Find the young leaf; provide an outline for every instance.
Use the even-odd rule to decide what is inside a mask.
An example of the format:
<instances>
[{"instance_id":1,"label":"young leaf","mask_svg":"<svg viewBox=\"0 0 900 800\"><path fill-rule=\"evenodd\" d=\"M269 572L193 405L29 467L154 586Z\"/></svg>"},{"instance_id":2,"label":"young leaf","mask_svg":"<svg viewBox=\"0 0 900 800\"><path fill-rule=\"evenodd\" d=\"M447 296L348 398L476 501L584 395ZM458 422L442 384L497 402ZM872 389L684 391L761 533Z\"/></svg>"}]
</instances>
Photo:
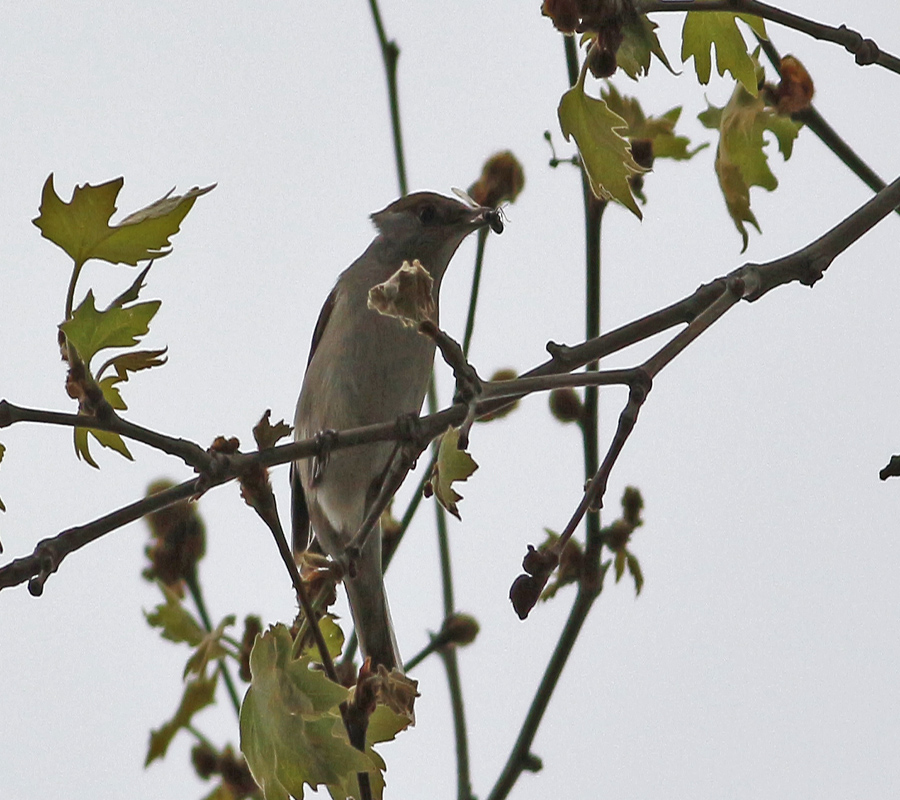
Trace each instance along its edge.
<instances>
[{"instance_id":1,"label":"young leaf","mask_svg":"<svg viewBox=\"0 0 900 800\"><path fill-rule=\"evenodd\" d=\"M479 467L468 453L458 448L459 430L451 427L443 434L439 446L437 459L435 463L430 483L436 497L444 508L459 519L461 518L457 505L458 500L464 499L454 489L452 484L457 481L465 481Z\"/></svg>"},{"instance_id":2,"label":"young leaf","mask_svg":"<svg viewBox=\"0 0 900 800\"><path fill-rule=\"evenodd\" d=\"M61 247L79 265L91 258L136 266L139 261L166 256L170 251L170 237L178 232L181 222L190 210L197 197L212 190L214 185L202 188L195 187L183 195L173 197L167 196L126 218L116 225L109 226L109 221L116 209L115 202L125 180L121 177L98 186L87 184L75 187L71 201L66 203L55 193L52 172L44 185L39 216L32 221L41 231L43 236Z\"/></svg>"},{"instance_id":3,"label":"young leaf","mask_svg":"<svg viewBox=\"0 0 900 800\"><path fill-rule=\"evenodd\" d=\"M84 459L90 466L99 469L99 466L91 456L88 444L88 433L102 446L120 453L129 460L134 460L124 441L118 433L89 428L74 428L74 443L77 457Z\"/></svg>"},{"instance_id":4,"label":"young leaf","mask_svg":"<svg viewBox=\"0 0 900 800\"><path fill-rule=\"evenodd\" d=\"M104 311L97 311L92 290L89 290L85 298L73 314L72 318L64 322L59 327L87 366L93 357L100 350L113 347L127 347L137 344L140 338L149 332L149 323L161 305L161 301L150 301L125 307L112 306Z\"/></svg>"},{"instance_id":5,"label":"young leaf","mask_svg":"<svg viewBox=\"0 0 900 800\"><path fill-rule=\"evenodd\" d=\"M155 350L133 351L116 356L106 361L96 373L99 379L108 368L114 369L119 382L128 381L128 372L135 372L166 364L165 354L168 348Z\"/></svg>"},{"instance_id":6,"label":"young leaf","mask_svg":"<svg viewBox=\"0 0 900 800\"><path fill-rule=\"evenodd\" d=\"M124 381L117 376L109 376L100 380L98 384L103 394L104 398L110 405L113 409L118 411L127 410L127 406L116 384Z\"/></svg>"},{"instance_id":7,"label":"young leaf","mask_svg":"<svg viewBox=\"0 0 900 800\"><path fill-rule=\"evenodd\" d=\"M575 138L594 194L600 199L614 199L629 208L638 218L643 217L632 193L629 178L645 171L634 161L628 141L618 132L627 128L627 123L618 115L611 111L603 100L590 97L585 93L584 84L585 73L583 72L577 84L564 94L559 104L558 115L562 132L566 139Z\"/></svg>"},{"instance_id":8,"label":"young leaf","mask_svg":"<svg viewBox=\"0 0 900 800\"><path fill-rule=\"evenodd\" d=\"M768 39L763 19L751 15L726 12L687 12L682 32L682 61L686 61L693 56L695 69L698 79L704 85L709 82L711 70L711 48L715 44L717 68L720 77L727 71L754 97L758 91L754 61L748 52L746 43L736 23L738 17L761 37Z\"/></svg>"},{"instance_id":9,"label":"young leaf","mask_svg":"<svg viewBox=\"0 0 900 800\"><path fill-rule=\"evenodd\" d=\"M333 659L337 659L341 654L345 640L343 631L337 624L332 616L326 614L319 619L319 627L329 653ZM312 661L319 662L321 658L316 642L310 637L310 642L303 650L301 657L308 658Z\"/></svg>"},{"instance_id":10,"label":"young leaf","mask_svg":"<svg viewBox=\"0 0 900 800\"><path fill-rule=\"evenodd\" d=\"M259 449L262 450L275 446L279 440L290 435L293 429L283 419L274 425L270 423L271 410L267 409L259 421L253 429L253 435Z\"/></svg>"},{"instance_id":11,"label":"young leaf","mask_svg":"<svg viewBox=\"0 0 900 800\"><path fill-rule=\"evenodd\" d=\"M681 114L681 107L672 108L660 117L647 117L636 98L621 95L613 85L609 85L601 91L601 96L611 111L623 118L627 124L624 134L629 140L645 140L652 143L652 154L654 158L670 158L676 160L688 160L701 150L709 146L708 142L689 150L690 141L687 137L675 135L674 131Z\"/></svg>"},{"instance_id":12,"label":"young leaf","mask_svg":"<svg viewBox=\"0 0 900 800\"><path fill-rule=\"evenodd\" d=\"M217 661L230 653L222 644L222 638L225 632L225 628L234 624L237 617L233 614L225 617L214 630L205 633L201 642L197 645L193 654L187 661L184 672L184 677L191 673L198 675L203 675L207 664L211 661Z\"/></svg>"},{"instance_id":13,"label":"young leaf","mask_svg":"<svg viewBox=\"0 0 900 800\"><path fill-rule=\"evenodd\" d=\"M182 604L178 595L163 583L158 584L165 597L165 603L159 605L151 612L145 612L145 617L150 625L161 629L161 635L168 640L175 642L185 642L196 648L203 640L206 634L205 630Z\"/></svg>"},{"instance_id":14,"label":"young leaf","mask_svg":"<svg viewBox=\"0 0 900 800\"><path fill-rule=\"evenodd\" d=\"M626 20L622 29L624 38L616 54L617 65L631 78L636 80L642 75L648 74L652 55L656 56L672 74L676 74L672 68L663 50L655 31L659 27L646 16L637 16Z\"/></svg>"},{"instance_id":15,"label":"young leaf","mask_svg":"<svg viewBox=\"0 0 900 800\"><path fill-rule=\"evenodd\" d=\"M626 550L626 556L628 569L634 580L635 585L636 595L639 595L644 584L644 580L638 559L631 552Z\"/></svg>"},{"instance_id":16,"label":"young leaf","mask_svg":"<svg viewBox=\"0 0 900 800\"><path fill-rule=\"evenodd\" d=\"M145 760L145 768L156 759L164 756L170 743L179 730L189 725L194 714L214 702L214 697L217 679L217 673L208 678L202 675L186 684L180 705L172 719L165 723L159 728L151 732L150 742Z\"/></svg>"},{"instance_id":17,"label":"young leaf","mask_svg":"<svg viewBox=\"0 0 900 800\"><path fill-rule=\"evenodd\" d=\"M715 162L716 171L727 208L744 241L742 251L747 248L749 236L744 222L751 224L759 231L760 227L750 207L750 186L760 186L771 192L777 187L778 181L769 167L764 134L768 129L775 137L780 151L786 160L790 157L794 141L802 125L766 106L762 97L750 95L739 83L723 109L711 105L698 117L707 128L718 129L720 137Z\"/></svg>"},{"instance_id":18,"label":"young leaf","mask_svg":"<svg viewBox=\"0 0 900 800\"><path fill-rule=\"evenodd\" d=\"M373 760L352 746L346 736L338 707L348 696L348 690L330 680L320 671L310 669L311 661L307 658L291 659L292 640L284 625L277 625L257 637L250 656L252 682L243 702L240 715L241 747L254 778L267 799L304 796L304 786L352 786L358 771L375 771L372 782L374 791L381 778Z\"/></svg>"},{"instance_id":19,"label":"young leaf","mask_svg":"<svg viewBox=\"0 0 900 800\"><path fill-rule=\"evenodd\" d=\"M152 261L143 269L142 269L127 290L114 299L110 306L123 306L127 303L137 300L141 289L144 288L144 281L153 263Z\"/></svg>"}]
</instances>

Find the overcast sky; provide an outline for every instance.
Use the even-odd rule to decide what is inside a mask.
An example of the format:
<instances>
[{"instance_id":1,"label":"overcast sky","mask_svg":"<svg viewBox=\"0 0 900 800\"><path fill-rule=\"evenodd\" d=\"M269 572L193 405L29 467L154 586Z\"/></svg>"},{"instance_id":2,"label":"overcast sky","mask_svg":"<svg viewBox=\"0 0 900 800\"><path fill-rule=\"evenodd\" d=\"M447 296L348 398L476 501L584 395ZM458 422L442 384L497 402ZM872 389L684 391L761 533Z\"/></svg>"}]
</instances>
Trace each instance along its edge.
<instances>
[{"instance_id":1,"label":"overcast sky","mask_svg":"<svg viewBox=\"0 0 900 800\"><path fill-rule=\"evenodd\" d=\"M643 594L609 579L570 660L533 748L545 769L522 777L512 796L634 798L893 797L900 786L900 603L899 482L880 483L877 472L900 447L897 297L900 293L896 214L841 256L813 291L794 284L734 309L660 375L611 480L604 519L611 522L626 484L644 492L646 522L633 542L647 581ZM4 169L0 203L0 396L22 405L71 411L56 342L70 269L66 257L31 225L49 172L66 200L75 184L126 178L118 209L127 214L169 191L217 182L215 191L197 201L169 255L152 268L144 296L164 301L145 344L170 347L167 366L135 376L125 388L130 420L207 445L216 434L235 435L249 448L251 428L265 409L291 420L317 312L338 273L363 250L374 234L367 216L398 196L382 64L367 4L160 2L152 3L5 3L2 21L0 128ZM548 167L547 128L561 156L572 154L557 130L556 106L567 85L562 43L536 2L382 3L385 26L401 47L399 82L410 188L445 192L474 181L486 156L509 147L521 159L528 182L502 237L491 237L471 359L483 376L504 365L524 370L546 359L545 342L583 339L583 226L579 179L574 169ZM142 618L158 601L156 589L140 579L147 528L135 523L70 556L37 600L23 586L0 592L0 796L6 798L202 797L208 790L188 766L189 736L180 733L165 760L143 770L148 734L176 710L186 650L159 639ZM575 593L571 587L521 623L506 598L527 544L564 525L580 497L583 478L580 435L550 418L545 397L533 397L508 419L476 428L470 449L482 467L463 489L462 523L450 520L457 603L481 621L481 637L459 656L469 720L474 792L485 797L504 762ZM865 201L871 192L805 130L787 164L769 146L778 192L752 192L761 229L744 254L715 182L712 146L690 163L660 162L647 180L643 223L618 206L604 220L602 325L607 330L673 302L746 261L770 260L807 244ZM76 460L68 430L23 425L0 431L7 452L0 469L3 561L30 553L36 541L135 500L159 476L190 477L182 465L135 444L133 464L96 447L99 472ZM209 536L201 576L212 615L259 613L267 623L292 618L295 600L268 533L229 485L200 500ZM900 175L898 76L876 67L859 68L843 49L769 26L776 46L801 58L817 82L816 106L886 181ZM440 661L428 660L412 673L420 682L417 727L386 748L388 797L455 797L455 765L446 685ZM412 656L442 622L433 510L426 503L387 576L401 652ZM710 140L695 115L731 94L727 79L699 87L689 64L675 77L654 62L648 81L614 80L655 114L683 104L683 132L697 142ZM785 0L790 11L855 29L900 54L900 6L890 1ZM461 338L475 245L465 243L443 282L442 324ZM134 271L90 261L79 286L106 302L128 285ZM238 739L234 715L225 704L195 721L217 744ZM678 70L682 14L659 15L661 40ZM605 448L626 392L604 394L600 437ZM651 350L646 345L603 362L610 367L639 363ZM283 510L288 506L286 467L272 474ZM438 366L445 401L453 389L447 368Z\"/></svg>"}]
</instances>

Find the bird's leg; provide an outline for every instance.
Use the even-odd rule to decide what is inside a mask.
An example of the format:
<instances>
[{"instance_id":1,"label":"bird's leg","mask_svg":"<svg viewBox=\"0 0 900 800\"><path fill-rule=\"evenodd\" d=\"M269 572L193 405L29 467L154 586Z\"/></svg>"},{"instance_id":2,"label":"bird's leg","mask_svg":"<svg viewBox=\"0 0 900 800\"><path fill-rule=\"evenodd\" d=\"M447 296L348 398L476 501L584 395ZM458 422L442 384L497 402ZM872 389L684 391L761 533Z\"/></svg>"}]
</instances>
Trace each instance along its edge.
<instances>
[{"instance_id":1,"label":"bird's leg","mask_svg":"<svg viewBox=\"0 0 900 800\"><path fill-rule=\"evenodd\" d=\"M337 434L333 429L324 429L314 436L317 450L313 460L313 464L312 473L310 481L310 486L316 486L320 484L324 476L324 472Z\"/></svg>"}]
</instances>

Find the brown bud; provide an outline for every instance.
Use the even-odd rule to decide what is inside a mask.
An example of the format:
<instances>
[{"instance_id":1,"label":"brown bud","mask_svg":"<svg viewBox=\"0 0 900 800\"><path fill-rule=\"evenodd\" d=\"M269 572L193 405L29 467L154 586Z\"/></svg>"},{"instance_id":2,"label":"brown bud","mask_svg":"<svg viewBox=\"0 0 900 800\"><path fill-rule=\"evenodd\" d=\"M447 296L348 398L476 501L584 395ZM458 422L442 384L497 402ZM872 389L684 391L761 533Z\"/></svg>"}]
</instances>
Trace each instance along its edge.
<instances>
[{"instance_id":1,"label":"brown bud","mask_svg":"<svg viewBox=\"0 0 900 800\"><path fill-rule=\"evenodd\" d=\"M210 448L211 451L231 455L238 451L240 444L239 440L235 437L227 438L223 436L217 436L214 440Z\"/></svg>"},{"instance_id":2,"label":"brown bud","mask_svg":"<svg viewBox=\"0 0 900 800\"><path fill-rule=\"evenodd\" d=\"M617 61L615 50L603 49L595 43L590 49L588 53L587 60L588 68L593 76L598 79L608 78L614 74L617 68Z\"/></svg>"},{"instance_id":3,"label":"brown bud","mask_svg":"<svg viewBox=\"0 0 900 800\"><path fill-rule=\"evenodd\" d=\"M775 91L776 106L778 113L788 115L805 109L810 106L814 93L814 85L811 77L801 62L791 55L783 57L780 64L781 80Z\"/></svg>"},{"instance_id":4,"label":"brown bud","mask_svg":"<svg viewBox=\"0 0 900 800\"><path fill-rule=\"evenodd\" d=\"M250 654L257 635L262 631L261 619L257 616L253 615L248 615L245 619L245 624L241 644L239 674L242 680L249 683L252 678L250 668Z\"/></svg>"},{"instance_id":5,"label":"brown bud","mask_svg":"<svg viewBox=\"0 0 900 800\"><path fill-rule=\"evenodd\" d=\"M224 750L220 759L220 771L224 782L230 791L230 796L237 799L249 797L257 792L258 788L251 774L248 766L243 756L235 753L229 744Z\"/></svg>"},{"instance_id":6,"label":"brown bud","mask_svg":"<svg viewBox=\"0 0 900 800\"><path fill-rule=\"evenodd\" d=\"M580 422L583 417L584 409L578 393L572 387L566 387L552 390L549 395L549 404L551 412L558 421L565 423Z\"/></svg>"},{"instance_id":7,"label":"brown bud","mask_svg":"<svg viewBox=\"0 0 900 800\"><path fill-rule=\"evenodd\" d=\"M204 780L208 780L213 774L217 774L219 770L219 756L210 746L201 743L194 746L191 751L191 761L197 775Z\"/></svg>"},{"instance_id":8,"label":"brown bud","mask_svg":"<svg viewBox=\"0 0 900 800\"><path fill-rule=\"evenodd\" d=\"M632 139L630 145L633 158L638 165L646 169L651 169L654 161L653 144L652 139Z\"/></svg>"},{"instance_id":9,"label":"brown bud","mask_svg":"<svg viewBox=\"0 0 900 800\"><path fill-rule=\"evenodd\" d=\"M515 611L520 620L524 620L536 603L540 596L546 581L539 579L532 575L520 574L511 585L509 596Z\"/></svg>"},{"instance_id":10,"label":"brown bud","mask_svg":"<svg viewBox=\"0 0 900 800\"><path fill-rule=\"evenodd\" d=\"M518 407L520 401L516 400L494 412L485 415L479 418L479 422L486 422L504 417L506 416ZM510 368L502 368L495 371L490 378L491 382L503 381L516 379L519 375L516 371Z\"/></svg>"},{"instance_id":11,"label":"brown bud","mask_svg":"<svg viewBox=\"0 0 900 800\"><path fill-rule=\"evenodd\" d=\"M480 632L480 627L476 619L470 615L459 613L453 613L446 618L441 629L441 637L449 644L464 646L472 643Z\"/></svg>"},{"instance_id":12,"label":"brown bud","mask_svg":"<svg viewBox=\"0 0 900 800\"><path fill-rule=\"evenodd\" d=\"M536 549L530 543L527 547L527 553L523 559L522 566L526 573L538 576L549 575L555 569L559 562L559 558L553 550Z\"/></svg>"},{"instance_id":13,"label":"brown bud","mask_svg":"<svg viewBox=\"0 0 900 800\"><path fill-rule=\"evenodd\" d=\"M543 0L542 7L542 14L552 20L554 27L562 33L573 34L580 20L579 7L577 0Z\"/></svg>"},{"instance_id":14,"label":"brown bud","mask_svg":"<svg viewBox=\"0 0 900 800\"><path fill-rule=\"evenodd\" d=\"M522 190L525 182L523 168L514 155L509 151L503 151L491 156L484 164L481 175L477 181L469 188L468 193L477 204L494 208L505 202L513 202Z\"/></svg>"},{"instance_id":15,"label":"brown bud","mask_svg":"<svg viewBox=\"0 0 900 800\"><path fill-rule=\"evenodd\" d=\"M640 514L644 506L644 502L640 490L635 487L630 486L625 488L621 501L623 512L623 519L633 527L637 527L643 524Z\"/></svg>"},{"instance_id":16,"label":"brown bud","mask_svg":"<svg viewBox=\"0 0 900 800\"><path fill-rule=\"evenodd\" d=\"M182 596L183 592L182 581L193 575L198 561L203 557L205 550L205 526L197 512L196 505L184 500L146 515L146 519L150 529L151 541L144 550L151 564L142 573L147 580L158 579ZM158 493L173 486L172 481L160 480L150 485L147 492L148 496Z\"/></svg>"}]
</instances>

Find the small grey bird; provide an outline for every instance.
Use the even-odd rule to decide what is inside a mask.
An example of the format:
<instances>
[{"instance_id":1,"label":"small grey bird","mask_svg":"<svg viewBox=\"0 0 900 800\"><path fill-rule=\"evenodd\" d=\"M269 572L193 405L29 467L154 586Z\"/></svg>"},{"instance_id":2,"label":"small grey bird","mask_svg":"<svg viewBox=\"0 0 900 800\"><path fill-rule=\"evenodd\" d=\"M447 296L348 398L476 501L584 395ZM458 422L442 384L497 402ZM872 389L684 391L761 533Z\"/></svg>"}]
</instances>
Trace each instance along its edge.
<instances>
[{"instance_id":1,"label":"small grey bird","mask_svg":"<svg viewBox=\"0 0 900 800\"><path fill-rule=\"evenodd\" d=\"M455 251L469 233L489 225L497 232L503 231L499 210L473 206L430 192L419 192L404 197L371 216L379 233L363 254L340 275L321 311L314 330L309 359L295 415L295 440L302 440L327 430L338 430L393 421L403 414L420 413L430 377L435 348L432 340L367 306L369 289L391 277L405 261L419 260L433 277L433 298L437 304L442 277ZM311 528L323 551L342 564L346 546L360 527L378 491L394 446L390 441L334 451L316 464L312 458L294 463L291 470L294 552L306 546ZM355 573L344 578L362 654L390 670L401 665L383 583L381 528L372 531L355 564Z\"/></svg>"}]
</instances>

